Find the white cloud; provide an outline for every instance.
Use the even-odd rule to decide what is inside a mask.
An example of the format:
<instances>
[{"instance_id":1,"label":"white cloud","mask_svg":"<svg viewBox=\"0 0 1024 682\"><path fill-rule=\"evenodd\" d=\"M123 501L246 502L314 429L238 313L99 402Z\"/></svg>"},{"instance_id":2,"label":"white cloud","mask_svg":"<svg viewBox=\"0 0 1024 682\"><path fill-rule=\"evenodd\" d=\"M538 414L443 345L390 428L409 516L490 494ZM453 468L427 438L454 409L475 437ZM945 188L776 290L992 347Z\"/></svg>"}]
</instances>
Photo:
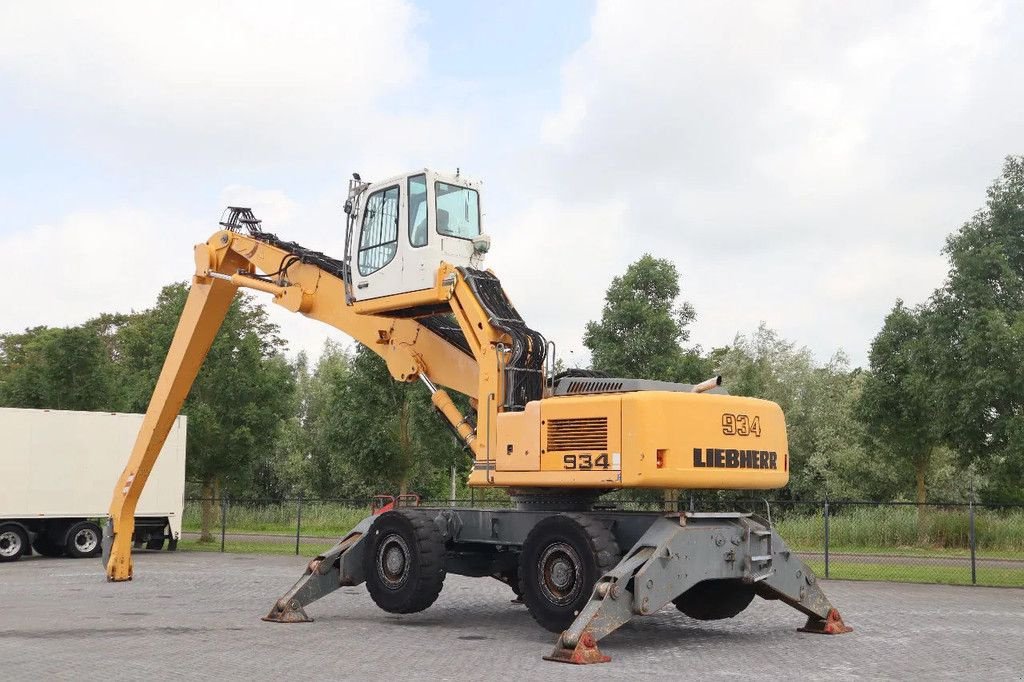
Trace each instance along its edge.
<instances>
[{"instance_id":1,"label":"white cloud","mask_svg":"<svg viewBox=\"0 0 1024 682\"><path fill-rule=\"evenodd\" d=\"M106 211L86 211L73 213L59 223L38 225L26 230L0 236L0 253L9 254L6 277L15 289L0 302L0 318L3 331L14 331L38 325L63 326L78 324L102 312L127 312L153 306L161 286L174 281L188 280L195 271L191 245L204 239L200 225L158 220L149 213L132 208L119 208Z\"/></svg>"},{"instance_id":2,"label":"white cloud","mask_svg":"<svg viewBox=\"0 0 1024 682\"><path fill-rule=\"evenodd\" d=\"M192 275L191 246L211 234L224 204L252 205L270 231L333 255L342 254L344 181L353 169L372 179L422 165L474 169L486 182L485 213L494 244L489 261L527 322L557 342L562 357L585 355L580 342L585 321L598 318L608 282L645 251L674 260L683 275L683 292L699 310L692 338L706 347L725 344L763 320L824 358L841 345L859 363L895 297L920 302L942 278L942 240L979 206L1004 154L1024 151L1022 10L996 3L845 4L778 2L747 5L599 2L588 39L562 65L562 98L528 136L523 111L481 116L454 95L445 65L432 63L417 10L398 0L377 3L264 4L254 3L103 4L9 3L0 6L0 92L10 110L38 118L56 143L81 150L84 169L115 162L126 169L110 188L115 198L141 187L140 197L114 203L110 195L41 226L6 226L0 249L20 255L9 266L11 282L31 282L33 289L0 304L0 330L79 322L101 312L151 306L161 285ZM293 348L318 352L324 336L344 336L281 310L273 314ZM195 185L212 190L198 198L164 182L163 168L195 174Z\"/></svg>"},{"instance_id":3,"label":"white cloud","mask_svg":"<svg viewBox=\"0 0 1024 682\"><path fill-rule=\"evenodd\" d=\"M461 138L468 119L442 111L436 106L416 106L414 117L403 114L427 70L427 47L418 36L419 13L403 0L291 3L229 1L219 2L140 3L123 0L103 4L39 2L0 5L0 78L9 81L11 107L59 120L70 145L82 146L101 159L127 159L128 163L197 164L210 161L254 165L333 159L342 151L353 157L372 146L420 150L441 136Z\"/></svg>"},{"instance_id":4,"label":"white cloud","mask_svg":"<svg viewBox=\"0 0 1024 682\"><path fill-rule=\"evenodd\" d=\"M623 206L615 270L601 274L599 288L645 250L676 261L683 275L683 294L698 306L693 338L706 346L728 344L736 331L749 331L762 319L826 359L838 346L847 349L855 362L865 362L868 344L897 296L918 303L940 284L945 268L939 252L946 236L983 204L985 188L998 173L1003 155L1022 152L1024 121L1018 114L1024 101L1019 64L1024 62L1024 33L1019 28L1020 10L994 2L834 5L800 2L724 5L665 2L636 3L598 2L588 39L563 65L561 102L544 121L529 163L542 168L541 192L555 199L548 212L566 219L549 227L577 243L586 243L601 228L583 213L575 217L564 205ZM579 277L564 252L537 248L534 268ZM599 304L582 310L575 304L563 307L562 326L576 330L600 313Z\"/></svg>"}]
</instances>

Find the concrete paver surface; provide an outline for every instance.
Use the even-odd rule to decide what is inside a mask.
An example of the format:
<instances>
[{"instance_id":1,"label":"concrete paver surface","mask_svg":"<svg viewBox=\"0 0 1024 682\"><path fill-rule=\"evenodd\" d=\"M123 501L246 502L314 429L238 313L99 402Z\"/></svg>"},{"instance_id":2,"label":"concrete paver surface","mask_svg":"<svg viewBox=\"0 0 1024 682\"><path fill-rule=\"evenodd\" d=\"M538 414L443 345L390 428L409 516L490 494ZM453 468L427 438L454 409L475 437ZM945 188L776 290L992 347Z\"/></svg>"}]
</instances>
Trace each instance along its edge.
<instances>
[{"instance_id":1,"label":"concrete paver surface","mask_svg":"<svg viewBox=\"0 0 1024 682\"><path fill-rule=\"evenodd\" d=\"M636 679L649 674L674 679L951 679L1024 680L1024 590L858 582L823 582L824 589L856 632L833 637L796 633L804 617L782 603L757 600L735 620L696 622L669 608L652 617L635 620L601 642L601 649L614 660L605 665L573 666L542 661L556 638L535 624L524 607L510 603L512 591L495 580L448 576L440 599L424 613L398 616L381 612L362 587L344 588L308 607L315 623L286 625L260 621L275 599L299 577L307 559L285 556L159 552L137 554L134 582L107 584L99 560L29 558L0 566L0 679L144 679L195 678L241 679L324 677L338 679Z\"/></svg>"}]
</instances>

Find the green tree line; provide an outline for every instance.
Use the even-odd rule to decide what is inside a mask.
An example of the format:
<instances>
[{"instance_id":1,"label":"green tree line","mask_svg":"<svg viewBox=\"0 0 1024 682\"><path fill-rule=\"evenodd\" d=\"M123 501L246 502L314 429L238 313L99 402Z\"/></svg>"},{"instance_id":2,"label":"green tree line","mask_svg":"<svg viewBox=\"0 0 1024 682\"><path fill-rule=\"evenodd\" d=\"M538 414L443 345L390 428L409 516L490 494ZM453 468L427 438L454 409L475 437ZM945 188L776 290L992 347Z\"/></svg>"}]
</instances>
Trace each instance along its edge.
<instances>
[{"instance_id":1,"label":"green tree line","mask_svg":"<svg viewBox=\"0 0 1024 682\"><path fill-rule=\"evenodd\" d=\"M586 325L583 338L594 369L611 375L694 382L720 373L730 393L771 399L782 405L788 424L792 476L784 495L796 499L842 498L964 501L972 487L982 499L1024 502L1024 161L1023 157L1008 157L983 207L946 241L949 274L927 301L913 306L897 300L871 345L868 368L853 367L841 351L824 361L765 325L738 335L725 346L704 349L688 341L699 312L683 297L680 274L671 260L646 254L610 282L600 317ZM373 493L414 491L435 499L449 497L453 470L461 496L471 460L435 413L421 385L393 382L380 358L363 347L327 344L314 364L302 353L289 360L280 331L257 300L241 294L234 303L182 411L189 416L187 472L191 494L273 499L297 495L326 498L364 498ZM0 406L60 409L144 412L189 290L181 282L165 287L152 308L128 314L105 314L73 328L38 327L0 336Z\"/></svg>"}]
</instances>

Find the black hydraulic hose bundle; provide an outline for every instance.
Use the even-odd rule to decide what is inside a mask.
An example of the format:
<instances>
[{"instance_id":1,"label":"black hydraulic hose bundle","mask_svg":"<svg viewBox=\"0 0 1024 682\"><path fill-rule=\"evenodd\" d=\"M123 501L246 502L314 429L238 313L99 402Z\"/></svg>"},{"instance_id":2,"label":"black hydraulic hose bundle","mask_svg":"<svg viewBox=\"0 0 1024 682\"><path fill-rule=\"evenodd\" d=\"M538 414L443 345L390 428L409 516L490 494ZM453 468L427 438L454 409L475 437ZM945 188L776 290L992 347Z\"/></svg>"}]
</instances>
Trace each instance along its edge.
<instances>
[{"instance_id":1,"label":"black hydraulic hose bundle","mask_svg":"<svg viewBox=\"0 0 1024 682\"><path fill-rule=\"evenodd\" d=\"M497 277L490 272L468 268L458 269L476 297L488 314L490 323L496 328L508 334L511 340L510 354L504 365L505 381L504 394L504 408L509 411L518 411L524 409L527 402L542 398L544 382L544 365L546 350L546 340L540 333L528 327L507 297Z\"/></svg>"}]
</instances>

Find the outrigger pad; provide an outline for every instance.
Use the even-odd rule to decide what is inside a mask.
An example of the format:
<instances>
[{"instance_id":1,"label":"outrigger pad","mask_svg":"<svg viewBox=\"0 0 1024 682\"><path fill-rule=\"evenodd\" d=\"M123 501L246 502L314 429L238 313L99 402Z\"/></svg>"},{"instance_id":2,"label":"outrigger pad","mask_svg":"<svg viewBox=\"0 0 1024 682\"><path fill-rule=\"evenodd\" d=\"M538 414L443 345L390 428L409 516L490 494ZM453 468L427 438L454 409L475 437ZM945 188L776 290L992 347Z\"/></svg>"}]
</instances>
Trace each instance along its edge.
<instances>
[{"instance_id":1,"label":"outrigger pad","mask_svg":"<svg viewBox=\"0 0 1024 682\"><path fill-rule=\"evenodd\" d=\"M845 625L837 609L831 607L825 620L813 617L809 617L805 625L797 630L800 632L834 635L852 632L853 628Z\"/></svg>"},{"instance_id":2,"label":"outrigger pad","mask_svg":"<svg viewBox=\"0 0 1024 682\"><path fill-rule=\"evenodd\" d=\"M268 615L261 619L268 622L289 623L313 622L313 619L308 616L298 601L294 600L282 599L275 603Z\"/></svg>"},{"instance_id":3,"label":"outrigger pad","mask_svg":"<svg viewBox=\"0 0 1024 682\"><path fill-rule=\"evenodd\" d=\"M565 647L562 636L560 636L554 650L550 656L543 656L544 660L582 665L587 664L611 662L611 657L601 654L591 633L587 632L582 635L574 648Z\"/></svg>"}]
</instances>

